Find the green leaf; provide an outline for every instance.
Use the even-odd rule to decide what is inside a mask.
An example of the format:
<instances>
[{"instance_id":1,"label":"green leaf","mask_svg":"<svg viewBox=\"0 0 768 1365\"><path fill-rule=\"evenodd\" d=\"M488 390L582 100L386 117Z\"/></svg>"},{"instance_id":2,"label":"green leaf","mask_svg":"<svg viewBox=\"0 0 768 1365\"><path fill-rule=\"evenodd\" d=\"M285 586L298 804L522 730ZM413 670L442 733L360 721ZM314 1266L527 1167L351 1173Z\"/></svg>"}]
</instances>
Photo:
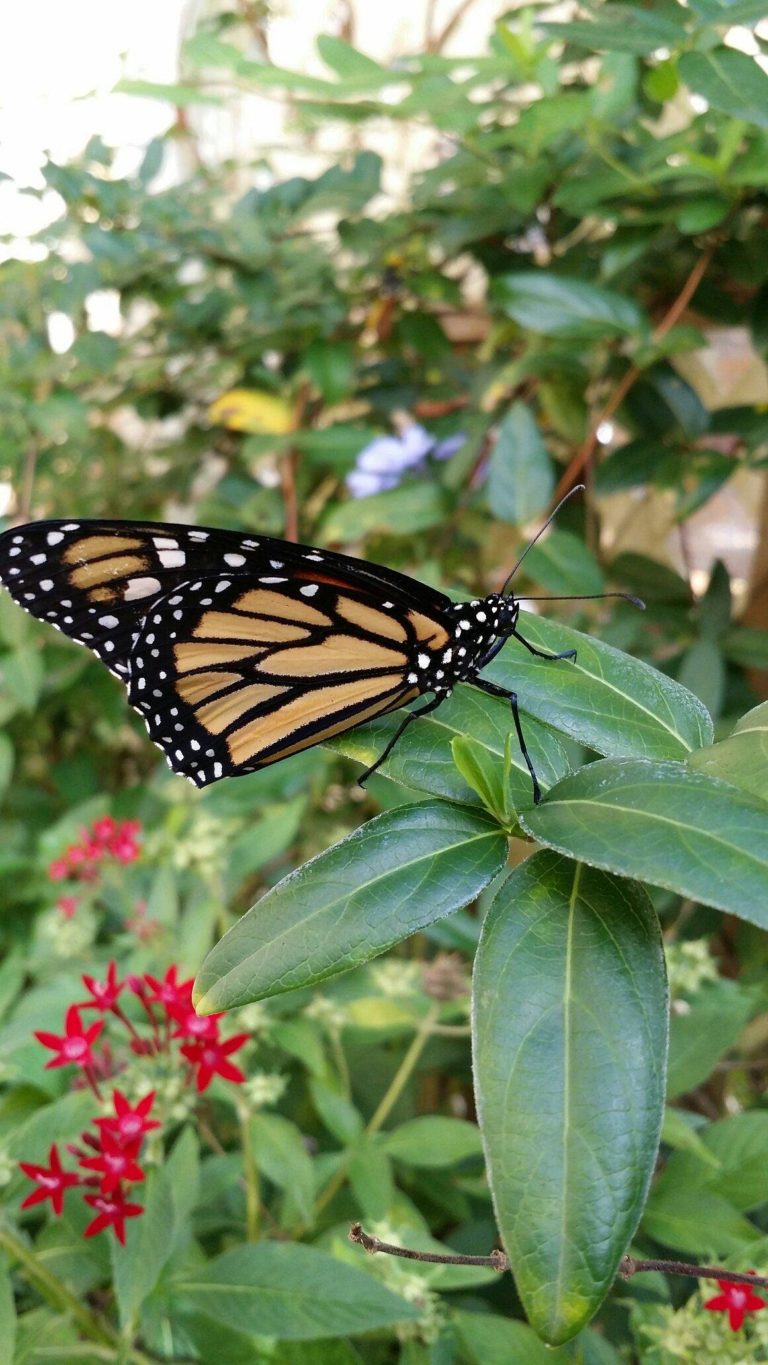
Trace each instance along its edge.
<instances>
[{"instance_id":1,"label":"green leaf","mask_svg":"<svg viewBox=\"0 0 768 1365\"><path fill-rule=\"evenodd\" d=\"M14 1360L17 1323L13 1284L6 1256L3 1252L0 1256L0 1358L10 1362Z\"/></svg>"},{"instance_id":2,"label":"green leaf","mask_svg":"<svg viewBox=\"0 0 768 1365\"><path fill-rule=\"evenodd\" d=\"M722 640L723 651L729 660L746 668L768 669L768 630L744 627L735 627Z\"/></svg>"},{"instance_id":3,"label":"green leaf","mask_svg":"<svg viewBox=\"0 0 768 1365\"><path fill-rule=\"evenodd\" d=\"M26 647L21 647L8 654L4 655L0 661L0 684L14 700L19 708L25 711L34 711L38 704L44 681L44 667L42 651L33 644Z\"/></svg>"},{"instance_id":4,"label":"green leaf","mask_svg":"<svg viewBox=\"0 0 768 1365\"><path fill-rule=\"evenodd\" d=\"M0 803L3 799L10 784L13 773L14 763L14 748L10 739L6 734L0 733Z\"/></svg>"},{"instance_id":5,"label":"green leaf","mask_svg":"<svg viewBox=\"0 0 768 1365\"><path fill-rule=\"evenodd\" d=\"M768 1164L765 1157L768 1146L768 1113L754 1111L734 1115L708 1125L702 1130L699 1139L703 1151L704 1159L694 1150L674 1152L669 1158L658 1184L665 1190L670 1187L683 1189L700 1188L713 1192L744 1213L768 1202Z\"/></svg>"},{"instance_id":6,"label":"green leaf","mask_svg":"<svg viewBox=\"0 0 768 1365\"><path fill-rule=\"evenodd\" d=\"M238 1331L250 1332L283 1340L302 1340L356 1334L418 1319L419 1309L388 1289L362 1270L351 1267L315 1247L268 1242L234 1247L174 1284L172 1293L177 1306L208 1317Z\"/></svg>"},{"instance_id":7,"label":"green leaf","mask_svg":"<svg viewBox=\"0 0 768 1365\"><path fill-rule=\"evenodd\" d=\"M385 1219L391 1214L395 1198L395 1190L391 1162L383 1148L367 1136L362 1136L352 1149L348 1170L349 1183L363 1218L377 1221Z\"/></svg>"},{"instance_id":8,"label":"green leaf","mask_svg":"<svg viewBox=\"0 0 768 1365\"><path fill-rule=\"evenodd\" d=\"M725 686L725 671L722 653L718 642L714 639L702 638L694 642L683 656L678 671L678 681L691 692L700 699L712 716L718 716L721 710Z\"/></svg>"},{"instance_id":9,"label":"green leaf","mask_svg":"<svg viewBox=\"0 0 768 1365\"><path fill-rule=\"evenodd\" d=\"M573 44L593 51L612 50L650 56L659 48L677 46L682 36L681 26L655 11L650 11L627 5L602 4L600 8L600 18L573 22L550 22L540 25L547 35L564 39Z\"/></svg>"},{"instance_id":10,"label":"green leaf","mask_svg":"<svg viewBox=\"0 0 768 1365\"><path fill-rule=\"evenodd\" d=\"M463 1120L435 1115L419 1117L406 1122L384 1136L384 1146L389 1155L396 1160L415 1167L437 1167L450 1166L467 1158L482 1156L483 1149L481 1135L476 1125Z\"/></svg>"},{"instance_id":11,"label":"green leaf","mask_svg":"<svg viewBox=\"0 0 768 1365\"><path fill-rule=\"evenodd\" d=\"M553 788L542 805L519 816L526 831L542 843L594 865L657 885L768 928L768 842L765 804L719 780L678 763L632 760L604 760L588 765Z\"/></svg>"},{"instance_id":12,"label":"green leaf","mask_svg":"<svg viewBox=\"0 0 768 1365\"><path fill-rule=\"evenodd\" d=\"M754 1009L753 995L733 981L719 980L705 985L697 992L685 1013L673 1012L670 1022L670 1038L668 1076L668 1097L673 1098L693 1090L709 1077L718 1060L735 1046Z\"/></svg>"},{"instance_id":13,"label":"green leaf","mask_svg":"<svg viewBox=\"0 0 768 1365\"><path fill-rule=\"evenodd\" d=\"M553 1349L543 1343L526 1323L487 1312L459 1312L454 1314L452 1319L471 1365L574 1365L573 1353L567 1348Z\"/></svg>"},{"instance_id":14,"label":"green leaf","mask_svg":"<svg viewBox=\"0 0 768 1365\"><path fill-rule=\"evenodd\" d=\"M405 936L467 904L494 878L506 857L506 842L498 826L482 813L436 801L402 808L379 816L278 883L223 938L205 960L195 987L198 1010L208 1013L309 984L368 960Z\"/></svg>"},{"instance_id":15,"label":"green leaf","mask_svg":"<svg viewBox=\"0 0 768 1365\"><path fill-rule=\"evenodd\" d=\"M501 422L490 460L487 489L487 502L492 515L516 525L530 520L545 509L551 497L554 486L554 473L551 461L529 408L525 404L518 402L512 405Z\"/></svg>"},{"instance_id":16,"label":"green leaf","mask_svg":"<svg viewBox=\"0 0 768 1365\"><path fill-rule=\"evenodd\" d=\"M526 575L550 593L559 595L601 593L605 586L603 573L594 556L581 538L569 532L551 528L545 538L532 546L526 557L525 568Z\"/></svg>"},{"instance_id":17,"label":"green leaf","mask_svg":"<svg viewBox=\"0 0 768 1365\"><path fill-rule=\"evenodd\" d=\"M447 509L445 495L435 483L415 482L371 496L340 503L324 519L319 535L321 541L340 542L357 540L374 531L401 536L428 529L444 522Z\"/></svg>"},{"instance_id":18,"label":"green leaf","mask_svg":"<svg viewBox=\"0 0 768 1365\"><path fill-rule=\"evenodd\" d=\"M506 777L511 761L511 734L507 739L507 750L503 766L494 761L487 748L468 736L459 736L452 741L452 754L457 768L468 785L476 792L484 806L501 825L510 825L514 809L508 798Z\"/></svg>"},{"instance_id":19,"label":"green leaf","mask_svg":"<svg viewBox=\"0 0 768 1365\"><path fill-rule=\"evenodd\" d=\"M489 776L495 768L499 770L498 780L491 779L494 789L504 774L507 806L516 809L531 802L530 778L515 738L510 751L511 767L506 768L507 740L513 731L509 703L489 697L469 686L460 686L433 714L410 725L380 769L381 774L414 789L456 801L477 804L476 788L468 785L455 765L453 743L458 738L471 737L476 760L479 765L478 745L488 752L481 765ZM547 788L569 771L569 763L557 736L544 726L526 719L526 742L542 788ZM381 753L400 722L398 715L379 719L334 740L330 747L369 767Z\"/></svg>"},{"instance_id":20,"label":"green leaf","mask_svg":"<svg viewBox=\"0 0 768 1365\"><path fill-rule=\"evenodd\" d=\"M312 381L320 391L325 401L330 404L338 402L347 395L353 383L355 368L355 349L348 343L338 341L314 340L307 348L304 354L303 364Z\"/></svg>"},{"instance_id":21,"label":"green leaf","mask_svg":"<svg viewBox=\"0 0 768 1365\"><path fill-rule=\"evenodd\" d=\"M699 1189L673 1188L668 1185L659 1190L652 1190L643 1218L643 1232L669 1248L699 1257L720 1256L748 1250L750 1244L760 1239L761 1233L727 1201Z\"/></svg>"},{"instance_id":22,"label":"green leaf","mask_svg":"<svg viewBox=\"0 0 768 1365\"><path fill-rule=\"evenodd\" d=\"M665 1112L661 1135L662 1143L678 1151L690 1152L711 1167L717 1169L720 1163L708 1149L692 1122L697 1116L683 1110L667 1106ZM670 1063L671 1061L671 1045L670 1047Z\"/></svg>"},{"instance_id":23,"label":"green leaf","mask_svg":"<svg viewBox=\"0 0 768 1365\"><path fill-rule=\"evenodd\" d=\"M149 1170L146 1181L135 1193L144 1210L141 1216L128 1222L126 1226L126 1243L122 1247L114 1238L109 1242L113 1265L113 1280L122 1326L134 1324L141 1305L156 1286L162 1270L176 1248L179 1239L188 1229L189 1212L196 1201L198 1185L198 1154L195 1136L190 1129L185 1129L162 1167Z\"/></svg>"},{"instance_id":24,"label":"green leaf","mask_svg":"<svg viewBox=\"0 0 768 1365\"><path fill-rule=\"evenodd\" d=\"M689 756L688 763L696 770L724 780L764 801L768 800L768 702L764 702L742 717L736 725L731 736L715 745L696 750Z\"/></svg>"},{"instance_id":25,"label":"green leaf","mask_svg":"<svg viewBox=\"0 0 768 1365\"><path fill-rule=\"evenodd\" d=\"M393 76L376 62L341 39L327 34L321 34L317 40L317 48L321 57L328 67L343 80L364 81L374 87L393 80Z\"/></svg>"},{"instance_id":26,"label":"green leaf","mask_svg":"<svg viewBox=\"0 0 768 1365\"><path fill-rule=\"evenodd\" d=\"M712 720L702 703L673 679L608 645L546 618L523 612L518 621L519 634L538 649L555 653L575 647L577 660L548 661L533 657L517 641L510 641L487 670L487 675L502 686L517 691L522 710L604 754L615 756L678 758L712 740Z\"/></svg>"},{"instance_id":27,"label":"green leaf","mask_svg":"<svg viewBox=\"0 0 768 1365\"><path fill-rule=\"evenodd\" d=\"M473 1054L478 1107L497 1219L528 1321L545 1340L555 1345L572 1338L593 1314L610 1286L638 1222L655 1161L663 1110L667 1020L666 982L659 926L643 888L540 851L519 867L500 888L485 921L476 959L473 1010Z\"/></svg>"},{"instance_id":28,"label":"green leaf","mask_svg":"<svg viewBox=\"0 0 768 1365\"><path fill-rule=\"evenodd\" d=\"M644 317L637 305L624 295L579 279L541 270L516 272L497 277L492 286L491 293L495 303L521 326L537 333L574 339L585 339L644 332L646 328Z\"/></svg>"},{"instance_id":29,"label":"green leaf","mask_svg":"<svg viewBox=\"0 0 768 1365\"><path fill-rule=\"evenodd\" d=\"M167 102L180 107L187 107L197 105L219 106L222 102L221 97L210 94L194 86L154 82L146 80L125 78L118 81L114 87L115 92Z\"/></svg>"},{"instance_id":30,"label":"green leaf","mask_svg":"<svg viewBox=\"0 0 768 1365\"><path fill-rule=\"evenodd\" d=\"M314 1221L314 1204L315 1182L313 1164L296 1125L280 1115L268 1113L257 1113L250 1118L251 1133L256 1164L270 1181L289 1195L293 1223L298 1220L311 1228Z\"/></svg>"},{"instance_id":31,"label":"green leaf","mask_svg":"<svg viewBox=\"0 0 768 1365\"><path fill-rule=\"evenodd\" d=\"M679 60L679 74L691 90L704 97L713 108L754 125L768 129L768 76L751 56L732 48L718 47L706 52L692 51L683 53Z\"/></svg>"}]
</instances>

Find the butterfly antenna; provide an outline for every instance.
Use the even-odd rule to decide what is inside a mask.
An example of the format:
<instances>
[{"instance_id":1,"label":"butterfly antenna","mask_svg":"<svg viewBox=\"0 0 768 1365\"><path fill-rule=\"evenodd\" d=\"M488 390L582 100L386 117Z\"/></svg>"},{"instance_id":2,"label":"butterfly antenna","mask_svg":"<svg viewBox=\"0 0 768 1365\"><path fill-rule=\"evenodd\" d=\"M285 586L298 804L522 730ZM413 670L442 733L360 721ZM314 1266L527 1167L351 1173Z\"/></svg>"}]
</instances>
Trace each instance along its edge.
<instances>
[{"instance_id":1,"label":"butterfly antenna","mask_svg":"<svg viewBox=\"0 0 768 1365\"><path fill-rule=\"evenodd\" d=\"M572 595L544 596L527 596L514 599L518 601L527 601L600 600L608 598L622 599L643 610L647 609L643 599L635 595L623 592L610 592L598 594Z\"/></svg>"},{"instance_id":2,"label":"butterfly antenna","mask_svg":"<svg viewBox=\"0 0 768 1365\"><path fill-rule=\"evenodd\" d=\"M577 484L562 497L537 533L523 551L507 577L500 591L501 595L505 595L507 589L529 551L538 541L556 517L564 504L574 495L585 488L585 484Z\"/></svg>"}]
</instances>

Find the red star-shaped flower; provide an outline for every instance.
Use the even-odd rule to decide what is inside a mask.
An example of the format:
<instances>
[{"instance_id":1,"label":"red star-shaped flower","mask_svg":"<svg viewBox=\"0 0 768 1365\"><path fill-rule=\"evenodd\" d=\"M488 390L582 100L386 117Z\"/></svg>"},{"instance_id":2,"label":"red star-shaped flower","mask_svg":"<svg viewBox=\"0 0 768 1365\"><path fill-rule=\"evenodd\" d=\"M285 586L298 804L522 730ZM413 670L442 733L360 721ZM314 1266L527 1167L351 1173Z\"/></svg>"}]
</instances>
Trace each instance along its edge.
<instances>
[{"instance_id":1,"label":"red star-shaped flower","mask_svg":"<svg viewBox=\"0 0 768 1365\"><path fill-rule=\"evenodd\" d=\"M143 1206L133 1203L126 1202L124 1194L118 1187L111 1196L102 1195L85 1195L85 1202L97 1210L97 1215L84 1231L83 1237L91 1237L112 1225L119 1242L125 1245L125 1218L137 1216L143 1212Z\"/></svg>"},{"instance_id":2,"label":"red star-shaped flower","mask_svg":"<svg viewBox=\"0 0 768 1365\"><path fill-rule=\"evenodd\" d=\"M95 1118L94 1123L105 1133L109 1133L125 1144L131 1143L139 1139L146 1133L161 1126L158 1120L147 1118L155 1098L155 1091L151 1092L138 1102L134 1109L127 1099L119 1090L115 1089L113 1093L113 1102L115 1110L115 1116Z\"/></svg>"},{"instance_id":3,"label":"red star-shaped flower","mask_svg":"<svg viewBox=\"0 0 768 1365\"><path fill-rule=\"evenodd\" d=\"M727 1312L731 1329L735 1332L741 1328L747 1314L759 1311L766 1306L766 1300L755 1294L750 1285L717 1280L721 1293L704 1302L704 1308L714 1312Z\"/></svg>"},{"instance_id":4,"label":"red star-shaped flower","mask_svg":"<svg viewBox=\"0 0 768 1365\"><path fill-rule=\"evenodd\" d=\"M198 1016L191 1004L183 1007L169 1007L169 1015L179 1026L172 1034L173 1038L188 1038L194 1040L210 1040L217 1041L219 1032L218 1021L223 1017L223 1013L214 1014L206 1016Z\"/></svg>"},{"instance_id":5,"label":"red star-shaped flower","mask_svg":"<svg viewBox=\"0 0 768 1365\"><path fill-rule=\"evenodd\" d=\"M175 1009L186 1009L191 1008L191 998L193 983L193 978L181 982L177 980L178 967L173 963L168 969L161 981L147 973L144 979L151 990L146 999L151 1003L158 1003L163 1005L169 1013Z\"/></svg>"},{"instance_id":6,"label":"red star-shaped flower","mask_svg":"<svg viewBox=\"0 0 768 1365\"><path fill-rule=\"evenodd\" d=\"M50 1146L49 1157L49 1167L23 1162L19 1163L21 1169L28 1178L37 1182L39 1188L26 1197L21 1204L21 1208L26 1208L50 1199L55 1213L61 1215L63 1208L63 1197L67 1188L78 1185L80 1180L77 1174L62 1169L56 1143Z\"/></svg>"},{"instance_id":7,"label":"red star-shaped flower","mask_svg":"<svg viewBox=\"0 0 768 1365\"><path fill-rule=\"evenodd\" d=\"M105 1012L111 1010L116 1002L118 997L124 988L124 983L117 982L117 969L115 961L111 961L108 965L106 980L102 982L88 975L83 975L82 979L86 988L91 994L93 999L81 1004L80 1008L87 1009L95 1009Z\"/></svg>"},{"instance_id":8,"label":"red star-shaped flower","mask_svg":"<svg viewBox=\"0 0 768 1365\"><path fill-rule=\"evenodd\" d=\"M98 1020L86 1029L83 1026L78 1006L74 1005L67 1010L65 1021L65 1034L61 1036L37 1030L34 1035L42 1045L59 1054L46 1064L47 1069L73 1064L83 1067L88 1067L94 1064L92 1045L104 1027L104 1020Z\"/></svg>"},{"instance_id":9,"label":"red star-shaped flower","mask_svg":"<svg viewBox=\"0 0 768 1365\"><path fill-rule=\"evenodd\" d=\"M180 1051L195 1069L195 1080L197 1092L204 1092L216 1074L235 1083L242 1083L245 1079L244 1073L228 1060L229 1055L244 1045L249 1039L249 1034L240 1034L224 1041L217 1039L204 1039L182 1045Z\"/></svg>"},{"instance_id":10,"label":"red star-shaped flower","mask_svg":"<svg viewBox=\"0 0 768 1365\"><path fill-rule=\"evenodd\" d=\"M99 1155L87 1158L81 1158L80 1164L84 1169L96 1171L101 1177L100 1192L105 1195L112 1195L122 1182L132 1183L144 1181L144 1172L136 1161L140 1139L126 1146L121 1143L120 1138L103 1129L101 1136L101 1151Z\"/></svg>"}]
</instances>

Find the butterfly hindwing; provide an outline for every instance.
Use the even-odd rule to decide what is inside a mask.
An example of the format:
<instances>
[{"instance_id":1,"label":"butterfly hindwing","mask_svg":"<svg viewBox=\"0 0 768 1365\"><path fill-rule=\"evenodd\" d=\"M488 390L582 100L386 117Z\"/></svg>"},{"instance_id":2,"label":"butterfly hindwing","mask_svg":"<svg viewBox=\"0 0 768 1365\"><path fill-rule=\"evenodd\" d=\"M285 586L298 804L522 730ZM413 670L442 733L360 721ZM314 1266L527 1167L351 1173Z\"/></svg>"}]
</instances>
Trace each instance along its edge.
<instances>
[{"instance_id":1,"label":"butterfly hindwing","mask_svg":"<svg viewBox=\"0 0 768 1365\"><path fill-rule=\"evenodd\" d=\"M408 681L410 664L419 642L408 618L403 623L372 603L367 592L324 584L308 585L288 578L279 584L248 580L219 580L205 597L189 583L157 603L147 616L132 656L129 698L146 722L151 737L164 751L172 767L202 786L232 773L254 770L400 705L418 695L419 687ZM314 586L311 598L301 593Z\"/></svg>"}]
</instances>

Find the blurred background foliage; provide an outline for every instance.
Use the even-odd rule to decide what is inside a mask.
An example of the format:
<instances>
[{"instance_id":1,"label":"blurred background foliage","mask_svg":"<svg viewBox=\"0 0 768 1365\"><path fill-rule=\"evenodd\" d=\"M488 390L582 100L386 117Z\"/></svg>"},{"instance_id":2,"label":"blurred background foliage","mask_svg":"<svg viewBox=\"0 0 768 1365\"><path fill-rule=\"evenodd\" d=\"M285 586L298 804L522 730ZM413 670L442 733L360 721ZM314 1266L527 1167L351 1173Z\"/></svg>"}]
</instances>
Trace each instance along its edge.
<instances>
[{"instance_id":1,"label":"blurred background foliage","mask_svg":"<svg viewBox=\"0 0 768 1365\"><path fill-rule=\"evenodd\" d=\"M0 268L0 477L7 488L7 520L72 514L196 521L341 547L466 595L495 588L557 494L582 477L588 487L529 556L514 586L518 594L575 594L622 587L647 598L644 617L624 604L561 604L558 615L675 675L708 705L721 735L768 694L768 386L766 379L768 92L762 3L602 4L555 16L545 5L501 13L484 47L450 56L441 42L381 62L355 48L353 16L339 35L317 37L318 74L285 70L269 60L269 15L255 4L208 14L186 43L178 86L123 82L127 94L167 100L171 123L127 176L96 133L77 161L43 168L62 211L37 237L37 259L6 258ZM237 1124L224 1092L194 1129L204 1183L173 1256L140 1290L117 1279L117 1307L152 1358L207 1358L218 1332L231 1331L228 1361L538 1363L545 1349L522 1326L509 1277L385 1265L344 1247L346 1223L357 1216L406 1242L486 1253L495 1235L471 1104L466 981L484 905L413 938L399 951L324 988L272 1001L254 1028L251 1068L287 1078ZM36 1161L68 1086L30 1062L31 1029L57 1027L83 972L117 958L121 972L195 971L210 944L262 890L368 816L408 797L381 776L360 793L352 763L324 749L199 794L166 771L112 678L83 651L24 617L1 599L0 867L5 958L0 970L5 1095L0 1114L9 1177L31 1128ZM765 934L659 891L673 993L670 1100L663 1165L641 1232L641 1250L705 1259L715 1248L758 1265L768 1227ZM405 1327L372 1330L365 1313L331 1345L233 1327L223 1309L173 1313L178 1267L244 1244L252 1231L242 1173L244 1123L257 1149L266 1232L313 1241L404 1295L419 1311ZM689 1284L647 1276L618 1289L593 1329L548 1357L589 1362L768 1359L768 1333L757 1318L747 1347L693 1308ZM143 822L143 857L70 916L62 912L46 869L86 824L107 812ZM221 163L203 154L198 120L252 94L284 101L287 144ZM346 481L375 437L408 433L416 425L453 454L430 451L377 492L354 498ZM109 1266L64 1220L39 1234L77 1294L103 1296ZM74 1352L65 1317L22 1288L17 1358L35 1360L36 1332ZM169 181L168 158L182 146L190 176ZM312 168L286 174L285 149ZM414 140L418 168L401 152Z\"/></svg>"}]
</instances>

